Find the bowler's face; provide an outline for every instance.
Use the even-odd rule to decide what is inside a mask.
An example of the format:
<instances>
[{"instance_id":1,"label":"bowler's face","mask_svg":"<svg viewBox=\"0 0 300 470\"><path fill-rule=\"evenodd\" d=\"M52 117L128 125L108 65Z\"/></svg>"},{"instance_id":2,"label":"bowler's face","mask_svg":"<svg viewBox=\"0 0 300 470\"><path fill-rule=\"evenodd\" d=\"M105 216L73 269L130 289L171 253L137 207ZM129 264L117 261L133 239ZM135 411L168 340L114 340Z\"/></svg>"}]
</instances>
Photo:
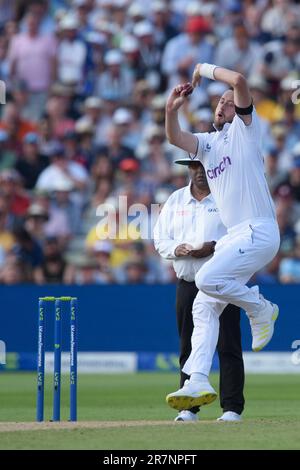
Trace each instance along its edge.
<instances>
[{"instance_id":1,"label":"bowler's face","mask_svg":"<svg viewBox=\"0 0 300 470\"><path fill-rule=\"evenodd\" d=\"M220 99L215 112L214 123L217 129L222 129L225 123L231 123L235 115L235 111L234 98L233 91L229 90L224 93Z\"/></svg>"}]
</instances>

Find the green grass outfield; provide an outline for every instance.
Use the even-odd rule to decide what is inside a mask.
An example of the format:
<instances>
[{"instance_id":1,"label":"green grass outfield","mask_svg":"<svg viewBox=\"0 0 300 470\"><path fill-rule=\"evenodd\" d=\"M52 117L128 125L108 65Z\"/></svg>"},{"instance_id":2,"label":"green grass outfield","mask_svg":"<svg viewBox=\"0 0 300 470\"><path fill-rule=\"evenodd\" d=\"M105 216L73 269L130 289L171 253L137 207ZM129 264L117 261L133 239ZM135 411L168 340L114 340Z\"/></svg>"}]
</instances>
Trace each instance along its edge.
<instances>
[{"instance_id":1,"label":"green grass outfield","mask_svg":"<svg viewBox=\"0 0 300 470\"><path fill-rule=\"evenodd\" d=\"M58 429L60 425L49 423L48 425L28 423L29 430L16 430L26 426L21 424L3 424L9 422L35 422L35 401L36 375L29 373L0 373L0 449L143 449L147 450L170 449L300 449L300 375L248 375L245 388L246 406L243 423L217 423L215 420L221 412L218 401L204 407L201 412L201 420L196 423L174 423L175 412L165 404L165 395L177 389L177 376L173 374L153 373L122 375L83 375L79 376L78 415L79 421L74 428ZM62 419L66 421L68 417L68 376L63 376ZM51 415L51 377L47 376L46 384L46 419L49 420ZM212 378L213 385L217 386L218 378L215 374Z\"/></svg>"}]
</instances>

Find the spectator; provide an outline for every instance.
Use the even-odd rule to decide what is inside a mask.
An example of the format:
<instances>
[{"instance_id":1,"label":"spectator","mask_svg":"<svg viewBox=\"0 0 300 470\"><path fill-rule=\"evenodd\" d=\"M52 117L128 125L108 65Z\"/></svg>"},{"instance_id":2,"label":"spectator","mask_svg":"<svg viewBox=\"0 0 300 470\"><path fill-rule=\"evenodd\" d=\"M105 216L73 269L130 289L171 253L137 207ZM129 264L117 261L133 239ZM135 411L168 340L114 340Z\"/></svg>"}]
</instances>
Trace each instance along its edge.
<instances>
[{"instance_id":1,"label":"spectator","mask_svg":"<svg viewBox=\"0 0 300 470\"><path fill-rule=\"evenodd\" d=\"M147 125L151 120L151 113L150 108L154 98L155 94L154 90L146 80L138 80L135 85L133 93L133 104L138 113L139 117L139 122L140 120L142 126Z\"/></svg>"},{"instance_id":2,"label":"spectator","mask_svg":"<svg viewBox=\"0 0 300 470\"><path fill-rule=\"evenodd\" d=\"M50 284L60 284L64 282L64 276L66 268L66 263L63 257L59 242L59 240L55 237L49 237L45 240L43 249L44 255L44 260L41 269L42 269L43 283Z\"/></svg>"},{"instance_id":3,"label":"spectator","mask_svg":"<svg viewBox=\"0 0 300 470\"><path fill-rule=\"evenodd\" d=\"M286 175L284 171L281 171L278 167L279 151L274 147L270 147L265 156L266 177L271 193L274 193L275 191L283 181Z\"/></svg>"},{"instance_id":4,"label":"spectator","mask_svg":"<svg viewBox=\"0 0 300 470\"><path fill-rule=\"evenodd\" d=\"M284 258L281 262L279 268L279 278L281 283L286 284L291 284L300 283L300 242L297 238L293 251L292 258Z\"/></svg>"},{"instance_id":5,"label":"spectator","mask_svg":"<svg viewBox=\"0 0 300 470\"><path fill-rule=\"evenodd\" d=\"M144 9L142 4L138 1L135 1L130 4L128 9L129 25L130 30L133 30L134 25L141 21L143 21L147 16L146 10Z\"/></svg>"},{"instance_id":6,"label":"spectator","mask_svg":"<svg viewBox=\"0 0 300 470\"><path fill-rule=\"evenodd\" d=\"M97 261L91 256L86 253L77 253L79 254L69 255L66 258L68 265L65 275L65 282L68 284L72 284L74 283L80 285L98 284L102 284L102 279L98 272L97 266Z\"/></svg>"},{"instance_id":7,"label":"spectator","mask_svg":"<svg viewBox=\"0 0 300 470\"><path fill-rule=\"evenodd\" d=\"M263 15L261 21L261 30L266 33L271 37L280 38L284 37L295 20L300 19L300 14L299 5L292 4L289 0L272 0L272 6L269 7Z\"/></svg>"},{"instance_id":8,"label":"spectator","mask_svg":"<svg viewBox=\"0 0 300 470\"><path fill-rule=\"evenodd\" d=\"M124 283L127 284L143 284L147 283L147 277L148 271L146 263L142 261L138 261L130 260L125 264L124 269Z\"/></svg>"},{"instance_id":9,"label":"spectator","mask_svg":"<svg viewBox=\"0 0 300 470\"><path fill-rule=\"evenodd\" d=\"M4 35L0 35L0 79L3 81L8 82L9 72L9 65L7 55L8 43L7 39Z\"/></svg>"},{"instance_id":10,"label":"spectator","mask_svg":"<svg viewBox=\"0 0 300 470\"><path fill-rule=\"evenodd\" d=\"M28 108L27 112L30 116L30 120L37 122L41 116L43 112L47 98L47 93L51 83L54 80L56 72L56 63L55 59L56 53L56 43L54 37L50 35L44 35L39 32L40 26L40 17L35 11L31 10L26 14L26 24L27 28L26 32L20 33L13 37L10 44L8 56L11 75L10 79L24 80L28 88L29 93L28 102Z\"/></svg>"},{"instance_id":11,"label":"spectator","mask_svg":"<svg viewBox=\"0 0 300 470\"><path fill-rule=\"evenodd\" d=\"M66 155L69 161L73 160L80 164L86 169L88 170L92 163L94 156L94 152L93 139L95 130L92 124L88 122L82 122L78 122L75 126L75 132L78 139L78 145L79 153L74 159L74 154L72 158L72 153L69 153Z\"/></svg>"},{"instance_id":12,"label":"spectator","mask_svg":"<svg viewBox=\"0 0 300 470\"><path fill-rule=\"evenodd\" d=\"M144 20L139 22L134 26L133 31L134 36L138 39L139 43L139 48L142 61L145 71L145 78L153 83L156 88L159 88L161 83L160 73L160 67L161 49L155 41L154 30L153 26L148 20Z\"/></svg>"},{"instance_id":13,"label":"spectator","mask_svg":"<svg viewBox=\"0 0 300 470\"><path fill-rule=\"evenodd\" d=\"M22 283L27 282L31 279L26 276L26 270L23 263L19 261L15 261L11 262L7 262L4 267L0 270L0 283L6 285L13 285Z\"/></svg>"},{"instance_id":14,"label":"spectator","mask_svg":"<svg viewBox=\"0 0 300 470\"><path fill-rule=\"evenodd\" d=\"M40 30L42 34L50 34L54 32L55 24L54 20L49 11L49 0L30 0L28 7L26 8L26 12L31 13L36 16L40 24ZM21 22L20 28L22 32L27 31L28 27L26 23L26 14L25 17Z\"/></svg>"},{"instance_id":15,"label":"spectator","mask_svg":"<svg viewBox=\"0 0 300 470\"><path fill-rule=\"evenodd\" d=\"M205 39L205 35L209 32L210 28L209 24L200 16L198 17L192 17L188 18L185 27L185 32L169 40L165 47L161 61L162 72L168 77L168 87L171 88L180 82L178 75L183 69L190 77L197 62L203 62L212 63L213 46Z\"/></svg>"},{"instance_id":16,"label":"spectator","mask_svg":"<svg viewBox=\"0 0 300 470\"><path fill-rule=\"evenodd\" d=\"M128 148L132 149L132 153L139 143L141 138L141 130L137 124L133 113L129 109L125 108L118 108L114 113L112 117L112 122L120 132L122 145Z\"/></svg>"},{"instance_id":17,"label":"spectator","mask_svg":"<svg viewBox=\"0 0 300 470\"><path fill-rule=\"evenodd\" d=\"M66 213L66 207L60 207L56 202L57 195L60 191L56 193L56 188L61 190L62 189L63 199L68 199L64 196L64 192L66 192L68 198L68 188L64 187L62 188L63 180L57 180L54 185L53 188L54 193L40 192L36 192L32 205L37 208L37 213L41 213L41 219L45 218L45 220L41 220L39 225L41 229L41 234L40 239L42 242L48 237L56 237L59 241L61 247L64 249L72 237L72 232L73 224L76 225L78 215L72 203L69 204L70 213ZM70 223L71 216L74 215L74 220ZM66 205L69 201L67 200Z\"/></svg>"},{"instance_id":18,"label":"spectator","mask_svg":"<svg viewBox=\"0 0 300 470\"><path fill-rule=\"evenodd\" d=\"M265 120L271 123L279 121L281 119L283 110L281 106L273 99L270 98L269 91L269 86L267 82L262 75L252 75L249 80L250 89L257 112L260 117Z\"/></svg>"},{"instance_id":19,"label":"spectator","mask_svg":"<svg viewBox=\"0 0 300 470\"><path fill-rule=\"evenodd\" d=\"M287 151L286 146L286 135L287 137L286 126L283 124L276 124L271 127L271 131L273 139L275 145L274 145L279 155L278 168L282 171L286 172L290 168L292 159L291 153Z\"/></svg>"},{"instance_id":20,"label":"spectator","mask_svg":"<svg viewBox=\"0 0 300 470\"><path fill-rule=\"evenodd\" d=\"M78 21L78 28L80 35L80 37L85 38L86 36L92 29L89 23L90 23L89 16L91 12L92 8L92 3L94 3L87 0L75 0L72 2L75 10L74 12L76 17Z\"/></svg>"},{"instance_id":21,"label":"spectator","mask_svg":"<svg viewBox=\"0 0 300 470\"><path fill-rule=\"evenodd\" d=\"M62 139L62 142L65 150L66 158L70 161L75 161L85 167L87 167L89 158L89 156L87 160L83 152L81 151L79 143L79 137L78 133L75 132L77 131L68 130L70 131L66 131Z\"/></svg>"},{"instance_id":22,"label":"spectator","mask_svg":"<svg viewBox=\"0 0 300 470\"><path fill-rule=\"evenodd\" d=\"M15 167L19 174L21 175L25 188L31 190L35 187L38 178L41 173L48 165L48 158L40 154L39 149L39 138L38 134L34 133L29 133L24 136L22 150L19 159L16 163Z\"/></svg>"},{"instance_id":23,"label":"spectator","mask_svg":"<svg viewBox=\"0 0 300 470\"><path fill-rule=\"evenodd\" d=\"M6 196L9 206L10 215L16 220L20 219L25 215L30 204L30 197L26 192L23 187L22 181L18 172L13 169L5 170L0 173L0 185L2 194Z\"/></svg>"},{"instance_id":24,"label":"spectator","mask_svg":"<svg viewBox=\"0 0 300 470\"><path fill-rule=\"evenodd\" d=\"M87 57L87 50L84 42L76 36L79 28L79 22L75 15L69 14L63 17L60 22L59 25L61 37L57 52L58 67L57 75L58 79L62 84L74 86L78 91L80 85L83 85L84 73L84 69Z\"/></svg>"},{"instance_id":25,"label":"spectator","mask_svg":"<svg viewBox=\"0 0 300 470\"><path fill-rule=\"evenodd\" d=\"M46 155L48 155L51 148L53 144L53 130L51 120L48 114L46 112L42 117L39 123L38 131L40 139L40 148L41 154Z\"/></svg>"},{"instance_id":26,"label":"spectator","mask_svg":"<svg viewBox=\"0 0 300 470\"><path fill-rule=\"evenodd\" d=\"M51 127L53 139L58 139L62 138L66 132L70 130L74 130L75 124L74 120L68 114L70 108L71 98L75 95L72 87L56 83L51 88L51 93L48 101L47 102L46 110L48 117L49 122L49 126Z\"/></svg>"},{"instance_id":27,"label":"spectator","mask_svg":"<svg viewBox=\"0 0 300 470\"><path fill-rule=\"evenodd\" d=\"M299 67L299 58L300 36L299 28L297 24L294 24L288 31L284 40L282 41L272 41L267 43L263 46L262 57L257 66L257 73L261 74L265 77L272 87L272 91L276 94L281 80L292 71L295 67Z\"/></svg>"},{"instance_id":28,"label":"spectator","mask_svg":"<svg viewBox=\"0 0 300 470\"><path fill-rule=\"evenodd\" d=\"M2 119L0 122L0 129L5 130L8 134L9 144L12 149L16 151L20 150L20 144L27 133L31 132L35 132L37 130L37 126L33 123L29 121L22 119L20 115L19 110L16 103L9 101L5 106Z\"/></svg>"},{"instance_id":29,"label":"spectator","mask_svg":"<svg viewBox=\"0 0 300 470\"><path fill-rule=\"evenodd\" d=\"M93 96L89 96L84 102L83 113L79 120L75 123L80 126L80 124L85 123L90 124L95 130L101 125L103 117L102 114L103 104L100 98Z\"/></svg>"},{"instance_id":30,"label":"spectator","mask_svg":"<svg viewBox=\"0 0 300 470\"><path fill-rule=\"evenodd\" d=\"M83 166L73 161L68 160L66 157L64 147L59 142L55 142L49 156L51 159L51 163L40 175L37 181L36 186L37 190L52 191L58 179L59 180L63 180L74 186L77 191L81 192L85 190L88 182L88 175Z\"/></svg>"},{"instance_id":31,"label":"spectator","mask_svg":"<svg viewBox=\"0 0 300 470\"><path fill-rule=\"evenodd\" d=\"M154 186L161 184L168 181L170 177L172 158L172 154L167 148L164 129L159 126L154 125L148 128L145 137L145 141L142 147L144 154L141 154L142 160L142 172L143 178L149 181L152 181Z\"/></svg>"},{"instance_id":32,"label":"spectator","mask_svg":"<svg viewBox=\"0 0 300 470\"><path fill-rule=\"evenodd\" d=\"M283 204L279 204L276 211L278 223L280 231L280 236L281 242L279 251L281 256L291 256L296 236L296 234L292 220L292 215L285 210L285 205L287 204L291 206L292 202L291 194L288 191L288 187L281 187L278 192L277 199L278 197L282 200Z\"/></svg>"},{"instance_id":33,"label":"spectator","mask_svg":"<svg viewBox=\"0 0 300 470\"><path fill-rule=\"evenodd\" d=\"M300 204L300 144L297 144L294 151L294 157L287 179L284 180L282 184L288 187L291 192L293 200Z\"/></svg>"},{"instance_id":34,"label":"spectator","mask_svg":"<svg viewBox=\"0 0 300 470\"><path fill-rule=\"evenodd\" d=\"M106 53L104 60L105 70L98 79L95 86L95 95L96 95L104 99L114 99L122 102L130 97L133 89L134 78L129 70L122 68L123 60L121 52L115 48Z\"/></svg>"},{"instance_id":35,"label":"spectator","mask_svg":"<svg viewBox=\"0 0 300 470\"><path fill-rule=\"evenodd\" d=\"M53 233L61 234L62 236L69 237L80 232L80 228L82 207L81 203L72 193L74 185L67 180L61 179L57 179L52 188L53 192L50 207L50 217L58 216L61 213L59 226L55 228L56 223L52 229ZM65 227L63 231L62 230L63 225ZM50 230L49 225L47 230Z\"/></svg>"},{"instance_id":36,"label":"spectator","mask_svg":"<svg viewBox=\"0 0 300 470\"><path fill-rule=\"evenodd\" d=\"M25 121L30 121L32 116L31 115L29 106L28 108L29 93L28 86L24 80L16 80L13 84L12 82L11 91L12 100L15 104L21 118Z\"/></svg>"},{"instance_id":37,"label":"spectator","mask_svg":"<svg viewBox=\"0 0 300 470\"><path fill-rule=\"evenodd\" d=\"M154 32L155 41L158 46L162 50L168 41L177 35L179 31L175 27L172 23L171 16L170 5L161 0L156 0L151 3L151 10Z\"/></svg>"},{"instance_id":38,"label":"spectator","mask_svg":"<svg viewBox=\"0 0 300 470\"><path fill-rule=\"evenodd\" d=\"M98 154L92 168L93 185L90 189L90 194L88 198L88 202L84 210L83 218L85 225L89 230L93 228L97 223L99 219L97 215L97 209L100 205L105 203L109 196L112 192L113 188L113 168L111 162L105 154Z\"/></svg>"},{"instance_id":39,"label":"spectator","mask_svg":"<svg viewBox=\"0 0 300 470\"><path fill-rule=\"evenodd\" d=\"M0 192L0 238L1 256L1 260L5 259L5 253L9 252L12 248L15 242L14 236L12 232L12 224L11 215L9 210L9 206L7 198L2 194Z\"/></svg>"},{"instance_id":40,"label":"spectator","mask_svg":"<svg viewBox=\"0 0 300 470\"><path fill-rule=\"evenodd\" d=\"M37 203L32 203L27 212L26 217L25 224L25 228L29 234L37 240L42 244L46 236L46 232L45 227L46 227L46 223L49 219L49 214L47 210L41 205Z\"/></svg>"},{"instance_id":41,"label":"spectator","mask_svg":"<svg viewBox=\"0 0 300 470\"><path fill-rule=\"evenodd\" d=\"M9 148L8 141L8 133L4 130L0 130L0 171L12 168L14 166L16 158L16 154L13 150Z\"/></svg>"},{"instance_id":42,"label":"spectator","mask_svg":"<svg viewBox=\"0 0 300 470\"><path fill-rule=\"evenodd\" d=\"M108 129L107 140L107 145L99 148L98 151L107 155L115 168L117 168L119 164L123 159L134 156L133 150L126 146L122 144L122 130L115 125L113 125Z\"/></svg>"},{"instance_id":43,"label":"spectator","mask_svg":"<svg viewBox=\"0 0 300 470\"><path fill-rule=\"evenodd\" d=\"M98 282L105 284L115 283L115 274L112 268L111 263L111 256L113 249L113 245L108 241L103 240L103 241L99 240L93 245L91 252L92 256L96 259L97 264L98 278Z\"/></svg>"},{"instance_id":44,"label":"spectator","mask_svg":"<svg viewBox=\"0 0 300 470\"><path fill-rule=\"evenodd\" d=\"M0 27L2 28L5 24L5 23L13 18L15 6L14 5L10 0L2 0L1 2L0 21Z\"/></svg>"},{"instance_id":45,"label":"spectator","mask_svg":"<svg viewBox=\"0 0 300 470\"><path fill-rule=\"evenodd\" d=\"M136 37L127 35L122 38L120 44L120 50L122 51L124 58L124 66L134 78L136 80L140 80L145 78L146 72L146 67L144 63L140 52L139 43Z\"/></svg>"},{"instance_id":46,"label":"spectator","mask_svg":"<svg viewBox=\"0 0 300 470\"><path fill-rule=\"evenodd\" d=\"M260 52L260 47L255 42L251 41L247 29L243 23L238 23L234 25L233 32L233 37L220 42L216 50L215 63L223 67L236 70L236 71L241 73L247 77L251 74L259 58Z\"/></svg>"},{"instance_id":47,"label":"spectator","mask_svg":"<svg viewBox=\"0 0 300 470\"><path fill-rule=\"evenodd\" d=\"M283 122L286 127L287 131L286 143L286 147L288 151L295 151L293 150L299 142L300 130L300 122L296 116L296 108L292 101L286 103L284 111ZM300 147L297 154L300 156Z\"/></svg>"},{"instance_id":48,"label":"spectator","mask_svg":"<svg viewBox=\"0 0 300 470\"><path fill-rule=\"evenodd\" d=\"M43 252L41 246L34 236L29 233L24 227L19 227L14 231L14 235L16 242L16 244L14 248L14 252L18 260L20 260L23 265L27 267L28 273L28 279L34 282L39 284L43 282L42 269L41 269L43 261Z\"/></svg>"},{"instance_id":49,"label":"spectator","mask_svg":"<svg viewBox=\"0 0 300 470\"><path fill-rule=\"evenodd\" d=\"M204 107L193 113L192 118L193 128L195 133L202 132L200 133L207 132L212 132L213 128L212 124L213 120L213 114L210 108L206 107Z\"/></svg>"}]
</instances>

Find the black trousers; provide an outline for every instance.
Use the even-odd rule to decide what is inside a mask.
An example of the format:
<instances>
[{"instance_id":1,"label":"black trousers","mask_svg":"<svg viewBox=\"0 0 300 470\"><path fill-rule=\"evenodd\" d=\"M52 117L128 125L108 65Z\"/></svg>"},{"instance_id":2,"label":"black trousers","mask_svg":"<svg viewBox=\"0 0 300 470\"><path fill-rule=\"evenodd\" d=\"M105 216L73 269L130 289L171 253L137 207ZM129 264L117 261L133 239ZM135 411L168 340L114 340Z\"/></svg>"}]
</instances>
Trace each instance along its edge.
<instances>
[{"instance_id":1,"label":"black trousers","mask_svg":"<svg viewBox=\"0 0 300 470\"><path fill-rule=\"evenodd\" d=\"M220 317L220 329L217 347L219 357L220 369L220 404L224 411L233 411L241 415L244 408L244 397L243 393L244 383L244 365L242 355L240 323L240 309L236 306L229 304ZM177 282L176 301L176 308L177 324L180 341L180 369L182 369L191 352L191 338L193 329L192 306L198 290L194 282L187 282L181 279ZM185 380L190 378L181 371L180 384L181 388ZM199 406L189 410L195 413L199 411Z\"/></svg>"}]
</instances>

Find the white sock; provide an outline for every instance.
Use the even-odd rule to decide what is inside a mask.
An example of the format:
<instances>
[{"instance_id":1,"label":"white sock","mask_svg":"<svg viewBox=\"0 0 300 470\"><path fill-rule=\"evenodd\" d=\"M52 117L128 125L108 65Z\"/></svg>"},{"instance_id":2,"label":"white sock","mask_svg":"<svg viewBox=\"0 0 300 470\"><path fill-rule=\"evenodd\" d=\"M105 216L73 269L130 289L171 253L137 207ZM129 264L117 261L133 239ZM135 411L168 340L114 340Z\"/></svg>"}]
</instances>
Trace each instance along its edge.
<instances>
[{"instance_id":1,"label":"white sock","mask_svg":"<svg viewBox=\"0 0 300 470\"><path fill-rule=\"evenodd\" d=\"M199 382L207 382L208 380L208 376L204 374L200 373L192 373L191 376L190 380L192 383Z\"/></svg>"}]
</instances>

